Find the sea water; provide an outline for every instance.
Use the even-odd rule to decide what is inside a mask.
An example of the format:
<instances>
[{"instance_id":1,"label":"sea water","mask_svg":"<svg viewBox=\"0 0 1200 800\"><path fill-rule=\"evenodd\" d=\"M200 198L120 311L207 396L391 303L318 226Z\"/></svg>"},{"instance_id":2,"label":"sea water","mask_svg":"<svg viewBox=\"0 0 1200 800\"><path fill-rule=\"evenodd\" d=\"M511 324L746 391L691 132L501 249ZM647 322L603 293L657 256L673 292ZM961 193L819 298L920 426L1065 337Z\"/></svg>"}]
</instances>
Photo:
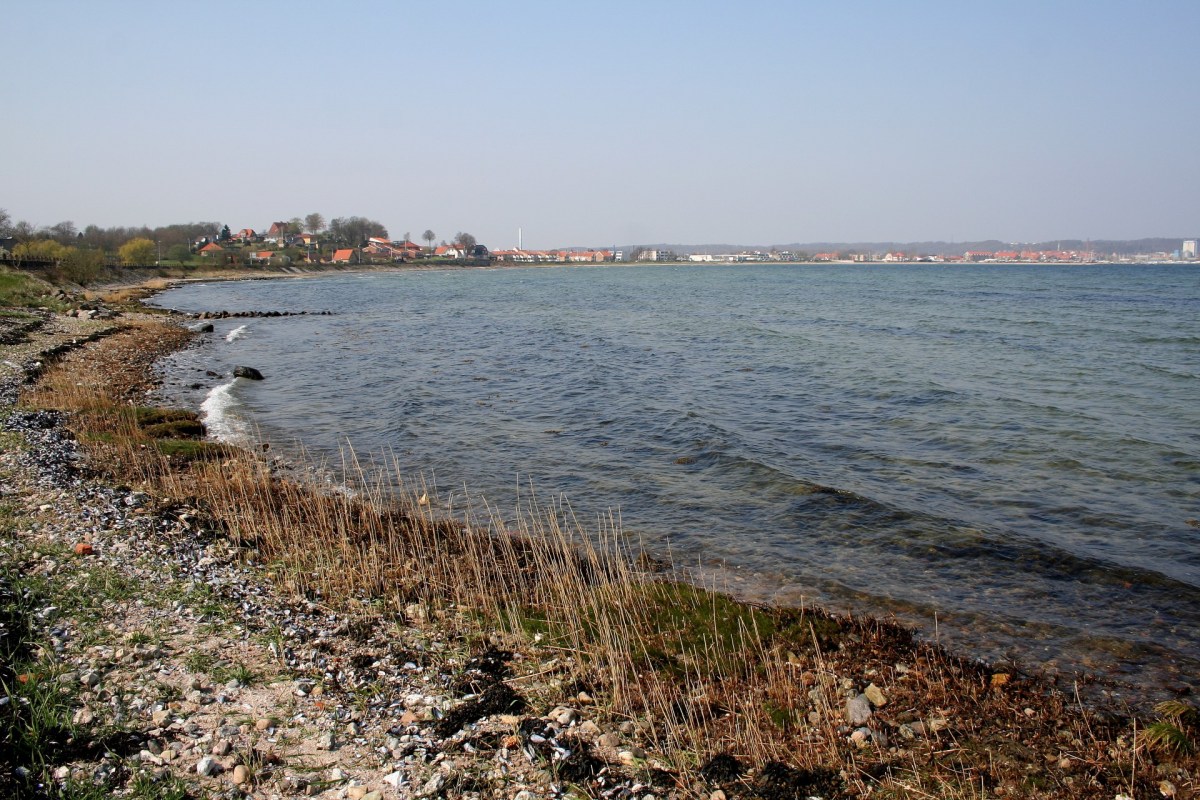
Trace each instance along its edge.
<instances>
[{"instance_id":1,"label":"sea water","mask_svg":"<svg viewBox=\"0 0 1200 800\"><path fill-rule=\"evenodd\" d=\"M514 508L532 488L542 497L565 498L584 526L609 513L618 514L625 534L753 599L891 614L971 654L1039 667L1094 670L1145 687L1187 682L1200 666L1200 274L1195 266L721 265L397 271L291 280L191 284L168 291L155 302L188 311L330 311L332 315L218 320L216 332L169 361L165 391L173 401L204 408L214 435L236 439L252 432L281 446L297 441L314 454L384 454L409 476L423 476L445 503L484 498L496 509ZM237 363L259 368L264 382L230 378Z\"/></svg>"}]
</instances>

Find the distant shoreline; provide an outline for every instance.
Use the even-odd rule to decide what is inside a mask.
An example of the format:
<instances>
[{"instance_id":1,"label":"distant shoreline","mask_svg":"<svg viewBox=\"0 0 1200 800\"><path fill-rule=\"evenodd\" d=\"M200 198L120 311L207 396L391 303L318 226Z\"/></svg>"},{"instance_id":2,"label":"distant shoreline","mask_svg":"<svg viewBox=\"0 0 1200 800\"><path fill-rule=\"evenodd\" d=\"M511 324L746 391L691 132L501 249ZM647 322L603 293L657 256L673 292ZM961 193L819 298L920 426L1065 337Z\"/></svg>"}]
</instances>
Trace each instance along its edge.
<instances>
[{"instance_id":1,"label":"distant shoreline","mask_svg":"<svg viewBox=\"0 0 1200 800\"><path fill-rule=\"evenodd\" d=\"M290 278L311 278L337 274L373 274L387 272L456 271L505 269L586 268L621 267L692 267L805 266L887 267L934 266L949 268L972 267L1088 267L1093 266L1200 267L1200 261L1151 261L1143 262L1100 260L1087 262L1071 261L1033 262L1018 261L1008 262L983 261L977 262L903 261L747 261L743 262L675 260L665 261L578 262L495 262L488 265L420 263L304 266L268 269L226 270L196 274L152 275L146 270L128 273L111 281L98 283L88 289L87 294L96 295L123 289L141 289L147 291L141 297L149 297L172 286L198 282L223 281L268 280Z\"/></svg>"}]
</instances>

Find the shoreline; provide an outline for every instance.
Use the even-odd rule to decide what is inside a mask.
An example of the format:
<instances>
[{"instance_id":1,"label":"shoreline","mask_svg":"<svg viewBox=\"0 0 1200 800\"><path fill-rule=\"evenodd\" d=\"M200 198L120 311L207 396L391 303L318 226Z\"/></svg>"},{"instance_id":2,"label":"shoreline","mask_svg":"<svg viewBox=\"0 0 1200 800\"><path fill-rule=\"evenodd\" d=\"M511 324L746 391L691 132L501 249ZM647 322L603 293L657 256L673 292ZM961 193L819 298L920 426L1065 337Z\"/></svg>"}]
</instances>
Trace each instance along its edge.
<instances>
[{"instance_id":1,"label":"shoreline","mask_svg":"<svg viewBox=\"0 0 1200 800\"><path fill-rule=\"evenodd\" d=\"M399 264L323 265L298 265L285 268L253 268L216 270L198 275L178 275L154 276L144 269L109 282L98 283L84 290L84 295L98 297L125 289L135 289L144 293L136 299L142 299L167 290L173 285L211 281L240 281L317 278L335 274L365 274L387 272L534 269L606 267L737 267L759 265L837 267L855 266L876 267L987 267L992 268L1040 266L1049 267L1128 266L1184 267L1195 266L1200 262L1159 262L1131 263L1112 261L1078 262L945 263L931 262L831 262L819 261L737 262L673 261L669 262L528 263L495 262L488 265L408 262Z\"/></svg>"},{"instance_id":2,"label":"shoreline","mask_svg":"<svg viewBox=\"0 0 1200 800\"><path fill-rule=\"evenodd\" d=\"M1006 707L1012 706L1019 712L1014 720L1026 719L1021 723L1013 722L1006 725L988 715L988 725L1000 725L1000 731L1007 729L1007 736L1040 748L1041 734L1031 733L1026 727L1041 731L1050 720L1033 720L1046 709L1057 708L1060 716L1058 724L1075 718L1076 724L1068 724L1067 728L1075 727L1084 720L1090 720L1091 713L1080 707L1077 712L1073 712L1068 698L1059 689L1038 679L1012 672L1002 672L977 663L953 657L937 648L912 642L910 634L907 639L902 628L875 621L856 620L850 629L856 631L854 647L869 651L886 642L885 650L890 653L907 652L905 672L900 673L895 662L880 672L881 665L871 666L873 659L865 657L865 652L853 653L842 653L843 646L839 645L834 651L822 654L818 648L817 659L824 659L825 667L820 667L820 660L807 669L801 661L810 657L803 654L787 653L789 666L794 655L797 660L794 674L786 670L793 680L798 680L805 692L815 692L823 698L809 714L816 714L818 718L811 721L813 735L830 739L832 743L840 742L839 748L848 748L845 752L858 754L858 759L869 759L875 755L877 749L885 755L884 762L888 761L887 752L898 747L902 750L909 746L918 753L924 745L936 746L945 734L956 741L965 736L971 739L980 732L970 730L971 725L980 721L967 720L960 716L966 708L999 702ZM598 758L618 771L622 768L633 767L630 786L637 782L639 774L649 776L651 772L638 772L638 769L660 770L676 775L676 784L680 783L680 767L666 755L654 756L657 737L650 735L653 731L653 723L646 731L638 727L643 723L635 721L632 728L626 732L624 723L632 721L619 714L614 720L625 719L607 734L599 727L604 724L603 695L594 690L591 694L582 690L575 696L562 693L560 686L545 685L540 688L551 695L558 694L559 707L550 707L551 701L536 701L549 712L540 717L541 723L556 728L552 737L542 737L544 741L562 741L562 736L581 734L585 723L593 723L587 730L589 738L589 752L602 754ZM885 722L894 712L887 708L888 701L898 702L904 691L903 685L912 673L915 664L925 664L924 669L934 670L934 674L924 677L929 680L954 681L958 691L969 691L963 686L975 686L969 692L974 695L966 706L956 705L953 710L936 705L923 714L918 714L916 719L901 723ZM214 558L211 552L226 552L229 564L237 567L237 578L222 584L223 590L233 590L238 582L256 586L252 591L262 596L287 594L287 587L270 586L269 576L252 558L247 564L245 552L237 546L228 548L222 544L221 525L212 525L208 536L215 536L209 552L199 558ZM749 767L747 774L755 776L753 780L739 778L727 781L711 780L704 787L704 775L693 773L701 782L665 787L664 792L674 791L679 796L716 796L716 791L731 796L765 796L762 791L771 780L767 763ZM525 687L538 682L538 675L551 655L550 661L558 660L557 653L539 652L535 645L533 650L521 654L516 661L535 668L505 682ZM438 741L424 729L435 727L445 713L461 706L461 701L445 698L435 703L426 705L428 716L423 721L419 718L411 720L409 727L416 726L429 744ZM840 782L837 792L822 796L861 796L853 789L877 785L878 778L864 779L864 773L847 772L844 764L842 769L833 771ZM417 608L409 618L401 613L400 628L391 630L390 635L400 637L411 636L415 630L428 636L427 626L436 619L435 615ZM866 725L856 728L852 726L843 729L853 713L850 701L857 701L873 685L876 691L888 695L883 704L875 704L868 699ZM473 736L487 730L495 730L499 736L515 736L520 740L521 734L510 715L501 714L497 720L470 723L469 727ZM1052 782L1060 790L1073 785L1074 778L1084 779L1069 756L1055 759L1055 768L1047 771L1055 776ZM422 789L436 782L440 774L443 786L448 778L444 771L438 770L435 774L425 770L421 778L404 780L405 792L396 792L400 796L410 796L417 784L423 780ZM451 659L442 669L442 673L453 674L470 658L466 653ZM1086 789L1086 793L1077 796L1113 796L1111 789L1105 788L1101 794L1096 794L1100 789L1089 784L1074 785L1073 791ZM338 787L330 787L320 796L354 797L348 790L355 787L343 784ZM101 553L110 546L116 551L120 540L115 531L108 538L98 541ZM514 755L510 748L497 748L490 756L492 766L497 759L508 760ZM326 613L324 601L314 605L310 599L304 607L309 614ZM1118 736L1117 731L1125 729L1110 721L1106 724L1113 729L1112 739L1107 739L1108 746L1113 747ZM1057 796L1056 794L1022 793L1017 786L1009 792L1010 796ZM636 742L629 750L621 750L615 747L608 749L606 743L615 742L622 745L629 741ZM875 733L891 734L892 739L885 744L874 740ZM539 760L531 757L527 759L533 772L542 771ZM516 791L540 791L536 786L546 787L533 779L528 787ZM443 608L441 622L454 621L454 612L448 614ZM231 778L237 765L228 764L226 782ZM1095 761L1096 756L1090 754L1087 758L1077 757L1080 763ZM1138 749L1134 746L1127 754L1136 762ZM501 637L504 647L512 644L510 631L509 637ZM380 781L396 773L391 772L384 776L376 775L373 780ZM554 769L541 779L554 780ZM283 778L271 785L278 791ZM711 766L711 759L706 764L693 764L693 769L700 766ZM388 792L385 784L373 791ZM563 701L574 707L564 710L561 705ZM585 779L594 779L599 776L585 773ZM652 781L642 784L652 791ZM947 711L946 716L939 716L937 711ZM309 737L324 736L314 731ZM1142 753L1141 758L1147 759L1150 753ZM270 662L271 656L258 656ZM1105 719L1111 719L1111 712L1106 712ZM1005 785L1004 781L1012 778L999 780L998 785ZM211 786L211 782L201 781L202 785ZM830 692L827 696L820 690L824 688ZM830 679L829 685L824 681L827 674ZM585 695L589 696L587 703L581 698ZM461 779L462 775L457 773L455 780ZM809 769L808 773L811 778L814 770ZM456 624L448 625L451 632ZM150 505L148 501L138 509ZM342 620L335 613L334 620ZM937 675L937 671L944 671L944 675ZM959 697L959 704L967 698ZM239 730L239 737L247 733ZM848 691L852 696L842 696ZM861 701L856 708L861 711ZM501 750L511 751L502 755ZM808 674L814 683L809 683ZM942 695L943 701L950 699ZM529 740L523 745L528 748ZM444 637L448 631L441 631ZM848 681L850 688L844 688ZM916 697L908 697L909 702ZM826 729L830 723L834 727ZM1063 783L1068 777L1073 779ZM266 579L267 583L258 583ZM829 669L835 663L839 665ZM912 739L906 738L912 733ZM561 721L569 718L567 723Z\"/></svg>"},{"instance_id":3,"label":"shoreline","mask_svg":"<svg viewBox=\"0 0 1200 800\"><path fill-rule=\"evenodd\" d=\"M713 561L703 561L697 572L733 576L732 580L724 581L718 576L714 583L727 592L732 587L739 600L790 605L815 602L840 613L864 613L885 618L899 617L905 625L917 627L927 639L949 643L955 653L1002 662L1014 660L1028 670L1056 674L1060 680L1070 681L1072 674L1089 671L1098 673L1112 680L1114 689L1126 690L1129 698L1138 698L1144 707L1148 705L1147 698L1159 699L1159 688L1185 689L1190 682L1188 665L1194 662L1194 651L1189 649L1184 625L1176 626L1177 630L1166 631L1161 637L1155 635L1153 624L1147 628L1142 617L1136 613L1103 615L1097 614L1087 618L1088 624L1075 624L1073 617L1030 614L1018 605L1003 608L1006 595L998 590L991 596L996 598L993 605L1005 613L989 617L987 608L981 612L977 597L970 597L970 591L961 591L958 584L971 586L970 582L946 581L948 589L935 598L931 597L928 603L922 604L921 598L913 599L914 595L925 589L921 577L911 582L916 588L913 593L902 595L908 602L896 601L889 605L886 601L896 582L895 575L904 575L903 569L912 561L897 562L905 566L896 567L896 572L889 574L885 556L882 572L876 579L880 585L875 594L869 594L870 588L857 593L853 588L842 589L831 579L823 584L820 570L812 570L806 574L815 576L813 581L796 580L793 573L763 567L761 561L752 561L753 555L740 562L754 564L744 570L733 567L722 569L730 563L739 563L739 554L731 551L741 548L741 544L719 550ZM192 300L180 300L192 308L219 308L222 302L253 309L261 294L248 288L231 292L237 299L214 300L206 290L199 295L188 293ZM666 524L654 528L656 520L647 518L654 514L654 507L642 503L640 509L650 508L651 512L630 523L654 534L663 531L673 533L681 529ZM308 308L312 298L321 296L304 290L289 291L285 289L284 294L291 299L282 302L289 308ZM644 498L632 494L613 500L611 494L599 503L594 503L602 517L604 508L623 507L628 508L635 498L640 504ZM819 463L807 473L797 472L791 474L806 476L799 482L807 484L819 479L828 465ZM527 447L522 452L536 453L533 458L545 452L534 435L528 441L517 439L519 443ZM279 429L271 435L278 443L310 435ZM494 458L489 465L493 469L483 474L484 480L493 475L503 476L508 465ZM337 444L329 436L319 439L331 459L336 462L338 458ZM489 483L487 491L489 497L503 498L502 504L507 509L510 496ZM1078 565L1068 564L1057 572L1065 581L1073 580L1072 569L1078 569ZM852 498L859 502L884 497L876 492L868 492ZM321 425L323 430L338 430L338 420L326 418ZM1163 602L1163 611L1195 607L1182 601L1176 607ZM938 567L931 564L929 578L931 585L938 583ZM737 541L731 536L719 537L710 534L706 542ZM671 547L664 537L655 540L659 550L664 551ZM892 547L903 554L906 545L903 541L891 540ZM469 408L454 416L462 421L472 419ZM570 424L581 431L586 429L587 423L575 418ZM992 531L976 518L962 517L970 520L990 535ZM1036 619L1036 624L1024 629L1019 625L1022 620ZM354 286L355 282L336 279L333 285ZM560 458L558 463L583 464L570 458ZM963 605L955 604L953 597L967 595ZM501 286L506 282L497 277L487 285ZM1109 587L1105 581L1096 582L1121 594L1119 585ZM936 522L960 519L943 514ZM895 505L904 512L912 512L913 506ZM1022 557L1039 556L1027 549L1021 552ZM1021 639L1030 629L1035 632L1028 637L1029 646ZM1071 530L1071 523L1061 523L1063 531ZM505 431L503 441L511 440L511 431ZM1030 585L1039 588L1046 585L1045 580ZM470 447L473 437L468 434L464 439ZM714 580L702 580L705 586L713 586ZM409 474L422 474L415 471L422 465L418 463ZM586 516L593 516L596 509L587 509ZM204 365L197 357L191 366ZM242 388L251 392L256 391L246 383ZM355 307L345 307L344 311L353 314ZM879 566L878 551L875 560L869 563ZM1125 578L1137 584L1137 576ZM1158 604L1150 601L1146 607L1153 608ZM390 286L397 285L386 279L383 283ZM1065 601L1054 610L1070 605ZM177 396L189 400L181 390ZM1049 585L1050 592L1058 590L1054 585ZM1002 529L995 537L1007 535ZM682 450L678 443L668 445ZM546 484L553 492L553 481ZM806 591L813 587L819 587L819 591ZM458 276L454 282L461 283L462 276ZM310 432L314 436L320 436L320 431ZM950 597L950 601L940 602L944 597ZM994 481L994 485L1002 485L1003 481ZM937 631L940 618L941 636ZM1193 655L1193 662L1184 656ZM1104 563L1119 564L1123 562L1114 561ZM997 632L994 638L989 637L992 632ZM217 288L217 296L224 294ZM721 527L722 534L729 530ZM747 555L754 552L746 548ZM453 489L453 483L445 485ZM631 514L626 521L634 519ZM218 331L227 330L218 326ZM1011 581L1008 586L1020 581Z\"/></svg>"}]
</instances>

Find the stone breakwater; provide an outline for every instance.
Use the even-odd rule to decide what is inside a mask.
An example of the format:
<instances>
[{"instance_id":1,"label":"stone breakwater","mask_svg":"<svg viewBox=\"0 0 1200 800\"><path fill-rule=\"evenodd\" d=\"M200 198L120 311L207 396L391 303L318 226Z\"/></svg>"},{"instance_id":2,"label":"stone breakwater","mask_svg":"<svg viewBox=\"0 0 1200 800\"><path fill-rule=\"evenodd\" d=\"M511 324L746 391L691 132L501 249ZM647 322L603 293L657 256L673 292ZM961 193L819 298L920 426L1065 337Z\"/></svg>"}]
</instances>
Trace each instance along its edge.
<instances>
[{"instance_id":1,"label":"stone breakwater","mask_svg":"<svg viewBox=\"0 0 1200 800\"><path fill-rule=\"evenodd\" d=\"M224 310L220 311L206 311L193 314L192 318L206 320L240 318L269 318L299 316L333 316L334 312L326 311L229 311Z\"/></svg>"}]
</instances>

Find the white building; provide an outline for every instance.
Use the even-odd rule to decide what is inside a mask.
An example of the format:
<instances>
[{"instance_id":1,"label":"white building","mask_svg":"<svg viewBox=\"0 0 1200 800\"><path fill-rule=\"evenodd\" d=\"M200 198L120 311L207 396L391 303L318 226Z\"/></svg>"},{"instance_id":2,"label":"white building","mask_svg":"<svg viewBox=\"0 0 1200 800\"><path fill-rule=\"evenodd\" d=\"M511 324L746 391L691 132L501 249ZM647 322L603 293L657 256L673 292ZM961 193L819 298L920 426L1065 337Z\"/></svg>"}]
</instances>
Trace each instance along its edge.
<instances>
[{"instance_id":1,"label":"white building","mask_svg":"<svg viewBox=\"0 0 1200 800\"><path fill-rule=\"evenodd\" d=\"M1197 244L1197 240L1185 240L1182 245L1181 252L1181 257L1184 259L1190 259L1194 260L1198 258Z\"/></svg>"}]
</instances>

